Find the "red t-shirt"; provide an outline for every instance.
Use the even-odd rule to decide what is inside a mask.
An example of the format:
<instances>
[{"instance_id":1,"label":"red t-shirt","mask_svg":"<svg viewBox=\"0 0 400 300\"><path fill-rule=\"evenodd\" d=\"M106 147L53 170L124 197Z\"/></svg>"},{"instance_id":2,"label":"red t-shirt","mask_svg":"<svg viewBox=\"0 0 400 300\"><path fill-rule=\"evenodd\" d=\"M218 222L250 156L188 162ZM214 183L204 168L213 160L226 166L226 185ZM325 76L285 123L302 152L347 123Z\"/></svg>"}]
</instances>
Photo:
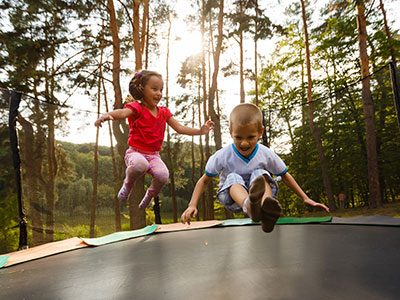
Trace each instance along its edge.
<instances>
[{"instance_id":1,"label":"red t-shirt","mask_svg":"<svg viewBox=\"0 0 400 300\"><path fill-rule=\"evenodd\" d=\"M173 115L167 107L157 107L158 113L156 117L153 116L146 106L142 105L138 100L130 103L125 104L125 108L132 110L133 114L128 119L130 129L128 139L128 144L133 147L146 152L151 152L160 151L162 146L167 120Z\"/></svg>"}]
</instances>

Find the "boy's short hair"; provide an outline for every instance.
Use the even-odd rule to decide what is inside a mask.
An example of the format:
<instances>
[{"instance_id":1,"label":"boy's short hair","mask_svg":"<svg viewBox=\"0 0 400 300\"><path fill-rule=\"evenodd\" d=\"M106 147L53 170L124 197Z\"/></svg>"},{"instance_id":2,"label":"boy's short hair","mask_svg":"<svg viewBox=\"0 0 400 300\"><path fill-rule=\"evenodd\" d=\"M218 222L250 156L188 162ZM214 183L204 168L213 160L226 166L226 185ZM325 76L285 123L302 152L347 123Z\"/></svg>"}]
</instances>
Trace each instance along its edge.
<instances>
[{"instance_id":1,"label":"boy's short hair","mask_svg":"<svg viewBox=\"0 0 400 300\"><path fill-rule=\"evenodd\" d=\"M243 103L236 106L231 112L229 120L229 124L230 132L232 132L232 124L239 126L243 126L251 124L257 124L258 130L262 130L263 126L263 118L262 113L259 108L255 105L250 103Z\"/></svg>"}]
</instances>

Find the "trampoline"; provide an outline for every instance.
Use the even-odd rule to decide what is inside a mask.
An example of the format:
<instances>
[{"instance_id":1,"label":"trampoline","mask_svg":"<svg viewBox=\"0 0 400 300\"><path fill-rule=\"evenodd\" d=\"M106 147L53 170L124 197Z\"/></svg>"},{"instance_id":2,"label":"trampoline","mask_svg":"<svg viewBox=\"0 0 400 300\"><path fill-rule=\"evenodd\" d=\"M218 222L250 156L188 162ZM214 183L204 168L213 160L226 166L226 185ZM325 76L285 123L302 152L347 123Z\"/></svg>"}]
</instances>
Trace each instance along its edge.
<instances>
[{"instance_id":1,"label":"trampoline","mask_svg":"<svg viewBox=\"0 0 400 300\"><path fill-rule=\"evenodd\" d=\"M88 247L23 263L0 270L0 299L229 299L399 299L400 293L400 238L398 226L376 226L321 223L315 224L277 225L272 233L265 234L259 226L227 226L185 231L172 232L149 235L96 247Z\"/></svg>"}]
</instances>

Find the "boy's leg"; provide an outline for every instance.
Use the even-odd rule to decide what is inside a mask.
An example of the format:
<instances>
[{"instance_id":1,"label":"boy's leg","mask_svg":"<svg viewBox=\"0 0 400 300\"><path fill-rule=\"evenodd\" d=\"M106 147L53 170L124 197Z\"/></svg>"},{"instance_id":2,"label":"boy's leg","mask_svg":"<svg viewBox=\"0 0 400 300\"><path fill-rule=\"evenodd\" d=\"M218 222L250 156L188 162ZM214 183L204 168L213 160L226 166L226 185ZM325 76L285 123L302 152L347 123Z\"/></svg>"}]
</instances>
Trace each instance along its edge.
<instances>
[{"instance_id":1,"label":"boy's leg","mask_svg":"<svg viewBox=\"0 0 400 300\"><path fill-rule=\"evenodd\" d=\"M126 175L122 186L118 194L118 198L122 201L126 201L136 180L141 176L142 176L147 172L149 165L146 159L142 154L131 149L127 149L125 156L126 170Z\"/></svg>"},{"instance_id":2,"label":"boy's leg","mask_svg":"<svg viewBox=\"0 0 400 300\"><path fill-rule=\"evenodd\" d=\"M262 200L267 192L267 185L263 177L261 176L260 176L254 179L250 185L248 201L249 209L251 213L251 217L253 221L258 222L261 220L261 208Z\"/></svg>"},{"instance_id":3,"label":"boy's leg","mask_svg":"<svg viewBox=\"0 0 400 300\"><path fill-rule=\"evenodd\" d=\"M249 214L246 208L245 201L248 197L247 189L244 181L242 177L236 173L232 173L227 176L225 181L218 191L218 198L221 203L228 210L235 213L244 212L247 214Z\"/></svg>"},{"instance_id":4,"label":"boy's leg","mask_svg":"<svg viewBox=\"0 0 400 300\"><path fill-rule=\"evenodd\" d=\"M225 182L218 194L218 197L221 203L229 210L233 212L238 212L242 211L249 216L252 220L256 222L260 221L261 215L261 203L264 187L260 186L255 188L254 187L250 189L250 192L248 192L245 182L241 176L235 173L230 173L227 177Z\"/></svg>"},{"instance_id":5,"label":"boy's leg","mask_svg":"<svg viewBox=\"0 0 400 300\"><path fill-rule=\"evenodd\" d=\"M239 184L238 183L231 185L229 188L229 194L232 199L236 203L241 207L243 208L246 198L248 198L248 192L242 184Z\"/></svg>"},{"instance_id":6,"label":"boy's leg","mask_svg":"<svg viewBox=\"0 0 400 300\"><path fill-rule=\"evenodd\" d=\"M265 187L262 197L260 217L262 222L262 227L263 231L268 232L272 231L276 222L281 215L282 209L278 201L274 197L277 192L277 185L268 172L264 170L255 170L252 175L251 179L250 190L251 192L252 187L263 186ZM262 190L259 187L258 190Z\"/></svg>"},{"instance_id":7,"label":"boy's leg","mask_svg":"<svg viewBox=\"0 0 400 300\"><path fill-rule=\"evenodd\" d=\"M161 190L168 181L169 176L169 172L167 167L158 154L150 155L145 155L149 162L149 166L148 173L152 176L152 180L151 184L146 193L144 197L139 204L139 208L143 209L147 207L151 201L153 197L155 197L159 194Z\"/></svg>"}]
</instances>

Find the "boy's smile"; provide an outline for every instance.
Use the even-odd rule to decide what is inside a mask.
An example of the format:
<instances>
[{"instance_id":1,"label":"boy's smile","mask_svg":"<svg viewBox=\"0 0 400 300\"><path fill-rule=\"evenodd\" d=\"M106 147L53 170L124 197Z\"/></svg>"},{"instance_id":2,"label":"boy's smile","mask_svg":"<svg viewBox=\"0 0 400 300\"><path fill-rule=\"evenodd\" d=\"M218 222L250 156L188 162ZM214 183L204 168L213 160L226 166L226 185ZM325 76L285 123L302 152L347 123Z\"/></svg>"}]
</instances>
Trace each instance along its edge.
<instances>
[{"instance_id":1,"label":"boy's smile","mask_svg":"<svg viewBox=\"0 0 400 300\"><path fill-rule=\"evenodd\" d=\"M233 140L235 146L239 153L245 157L249 157L251 155L263 133L263 128L259 129L257 124L249 124L241 126L232 124L231 129L231 136Z\"/></svg>"}]
</instances>

